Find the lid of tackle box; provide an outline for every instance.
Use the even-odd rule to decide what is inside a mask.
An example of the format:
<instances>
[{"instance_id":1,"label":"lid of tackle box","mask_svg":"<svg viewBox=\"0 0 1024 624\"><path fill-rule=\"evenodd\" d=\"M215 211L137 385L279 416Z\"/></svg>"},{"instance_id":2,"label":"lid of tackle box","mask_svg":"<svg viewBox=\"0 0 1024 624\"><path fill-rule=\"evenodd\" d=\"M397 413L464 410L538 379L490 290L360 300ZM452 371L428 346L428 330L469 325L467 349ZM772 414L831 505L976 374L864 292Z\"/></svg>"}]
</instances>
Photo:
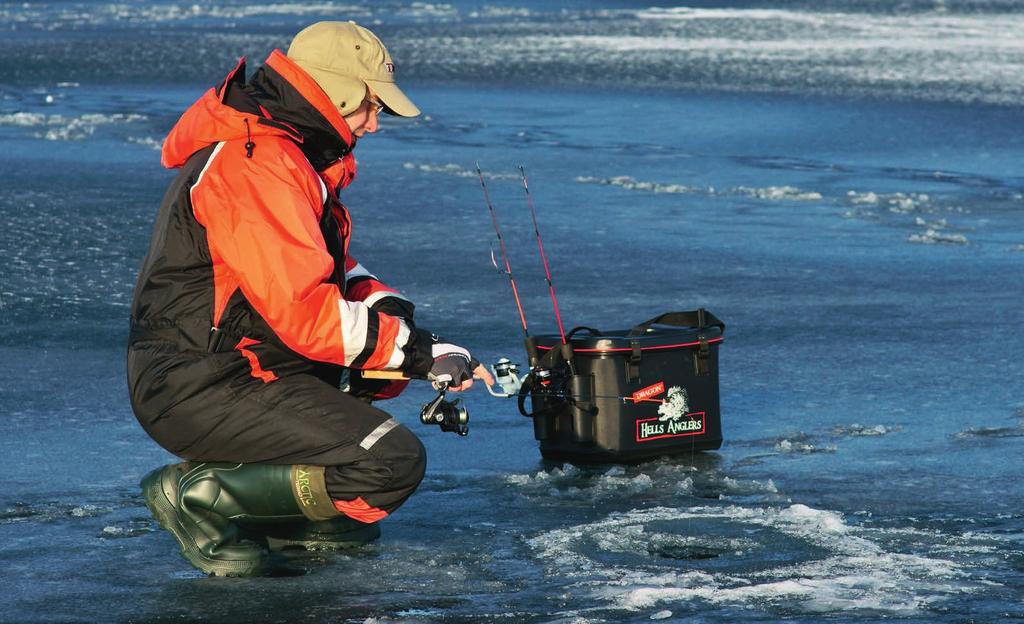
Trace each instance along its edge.
<instances>
[{"instance_id":1,"label":"lid of tackle box","mask_svg":"<svg viewBox=\"0 0 1024 624\"><path fill-rule=\"evenodd\" d=\"M642 351L700 347L702 339L709 344L721 342L724 336L724 324L708 311L667 313L628 329L603 331L583 326L575 328L565 335L575 353L603 353L630 352L636 347ZM542 334L533 337L539 349L546 350L562 343L560 334Z\"/></svg>"}]
</instances>

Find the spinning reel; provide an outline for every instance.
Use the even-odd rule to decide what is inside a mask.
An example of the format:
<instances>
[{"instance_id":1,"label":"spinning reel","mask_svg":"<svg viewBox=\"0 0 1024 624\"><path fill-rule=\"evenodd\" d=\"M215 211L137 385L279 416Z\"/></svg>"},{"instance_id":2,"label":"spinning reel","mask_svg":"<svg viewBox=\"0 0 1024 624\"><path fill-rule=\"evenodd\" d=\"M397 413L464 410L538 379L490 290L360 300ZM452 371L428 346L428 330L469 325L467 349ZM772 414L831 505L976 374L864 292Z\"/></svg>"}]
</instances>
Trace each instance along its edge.
<instances>
[{"instance_id":1,"label":"spinning reel","mask_svg":"<svg viewBox=\"0 0 1024 624\"><path fill-rule=\"evenodd\" d=\"M502 392L496 392L489 385L487 388L489 393L493 396L500 398L508 398L516 396L519 392L523 382L518 375L519 369L518 364L512 362L504 357L502 357L490 368L496 380L496 385L500 386Z\"/></svg>"},{"instance_id":2,"label":"spinning reel","mask_svg":"<svg viewBox=\"0 0 1024 624\"><path fill-rule=\"evenodd\" d=\"M439 385L437 397L424 405L421 411L420 419L423 424L438 425L442 431L456 433L461 436L466 436L468 432L469 412L460 399L450 401L445 398L449 383L445 382ZM510 398L518 395L522 386L522 379L518 376L519 366L502 356L491 368L496 381L495 385L500 387L500 393L488 385L488 392L493 396L500 398Z\"/></svg>"},{"instance_id":3,"label":"spinning reel","mask_svg":"<svg viewBox=\"0 0 1024 624\"><path fill-rule=\"evenodd\" d=\"M437 424L442 431L456 433L461 436L468 435L469 412L467 408L461 404L461 398L450 401L445 400L445 396L448 386L447 382L440 384L438 396L423 406L420 416L422 424Z\"/></svg>"},{"instance_id":4,"label":"spinning reel","mask_svg":"<svg viewBox=\"0 0 1024 624\"><path fill-rule=\"evenodd\" d=\"M446 393L449 386L448 382L441 382L435 386L438 391L438 395L422 407L420 415L420 419L423 424L439 426L442 431L455 433L465 437L468 433L469 413L461 399L446 400ZM496 391L491 387L486 388L490 394L499 398L517 397L524 381L518 376L519 366L502 356L491 368L496 381L495 385L500 387L501 391ZM381 379L405 378L391 371L364 371L363 375L368 378Z\"/></svg>"}]
</instances>

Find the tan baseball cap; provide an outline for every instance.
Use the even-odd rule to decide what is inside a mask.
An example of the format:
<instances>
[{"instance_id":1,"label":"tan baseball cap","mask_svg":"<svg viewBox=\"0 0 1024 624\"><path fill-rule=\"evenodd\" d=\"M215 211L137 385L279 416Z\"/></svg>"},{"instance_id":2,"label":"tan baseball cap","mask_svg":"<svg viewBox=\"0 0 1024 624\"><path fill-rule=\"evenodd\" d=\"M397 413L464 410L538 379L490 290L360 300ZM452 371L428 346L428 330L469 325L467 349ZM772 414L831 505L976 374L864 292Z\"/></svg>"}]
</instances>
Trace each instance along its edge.
<instances>
[{"instance_id":1,"label":"tan baseball cap","mask_svg":"<svg viewBox=\"0 0 1024 624\"><path fill-rule=\"evenodd\" d=\"M286 55L313 77L344 115L354 112L364 100L367 86L377 95L388 113L411 118L420 114L418 107L395 84L395 66L385 46L371 31L353 22L323 21L307 27L294 37Z\"/></svg>"}]
</instances>

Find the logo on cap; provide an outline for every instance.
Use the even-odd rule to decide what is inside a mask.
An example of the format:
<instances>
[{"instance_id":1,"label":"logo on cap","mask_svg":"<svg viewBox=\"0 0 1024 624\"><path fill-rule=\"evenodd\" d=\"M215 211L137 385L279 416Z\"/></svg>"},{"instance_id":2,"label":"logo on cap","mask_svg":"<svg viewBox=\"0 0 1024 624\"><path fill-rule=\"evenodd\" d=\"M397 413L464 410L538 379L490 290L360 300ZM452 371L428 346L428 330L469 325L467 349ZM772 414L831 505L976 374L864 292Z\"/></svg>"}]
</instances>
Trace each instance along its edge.
<instances>
[{"instance_id":1,"label":"logo on cap","mask_svg":"<svg viewBox=\"0 0 1024 624\"><path fill-rule=\"evenodd\" d=\"M394 73L394 64L389 62L388 62L384 64L388 73Z\"/></svg>"}]
</instances>

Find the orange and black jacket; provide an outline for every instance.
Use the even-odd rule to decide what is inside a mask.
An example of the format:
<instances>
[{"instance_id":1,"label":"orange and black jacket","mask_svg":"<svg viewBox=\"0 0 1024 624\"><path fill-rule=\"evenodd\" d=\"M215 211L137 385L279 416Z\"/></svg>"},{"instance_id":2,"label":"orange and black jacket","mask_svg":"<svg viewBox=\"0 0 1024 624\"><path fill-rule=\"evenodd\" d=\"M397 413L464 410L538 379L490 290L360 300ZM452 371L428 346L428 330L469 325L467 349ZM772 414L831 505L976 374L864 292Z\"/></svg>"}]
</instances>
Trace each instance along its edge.
<instances>
[{"instance_id":1,"label":"orange and black jacket","mask_svg":"<svg viewBox=\"0 0 1024 624\"><path fill-rule=\"evenodd\" d=\"M147 256L138 278L132 305L132 342L161 341L166 352L192 353L233 351L250 363L248 373L267 383L290 374L309 373L336 385L344 369L398 369L412 376L424 376L431 365L429 335L412 327L413 305L367 271L347 253L352 223L336 193L355 177L354 138L335 106L308 74L277 50L246 84L244 58L219 87L209 90L184 113L163 143L162 165L181 170L163 198ZM157 398L143 368L153 368L152 358L134 363L129 350L129 380L135 405ZM202 386L201 370L174 392L174 400L186 399L190 385Z\"/></svg>"}]
</instances>

